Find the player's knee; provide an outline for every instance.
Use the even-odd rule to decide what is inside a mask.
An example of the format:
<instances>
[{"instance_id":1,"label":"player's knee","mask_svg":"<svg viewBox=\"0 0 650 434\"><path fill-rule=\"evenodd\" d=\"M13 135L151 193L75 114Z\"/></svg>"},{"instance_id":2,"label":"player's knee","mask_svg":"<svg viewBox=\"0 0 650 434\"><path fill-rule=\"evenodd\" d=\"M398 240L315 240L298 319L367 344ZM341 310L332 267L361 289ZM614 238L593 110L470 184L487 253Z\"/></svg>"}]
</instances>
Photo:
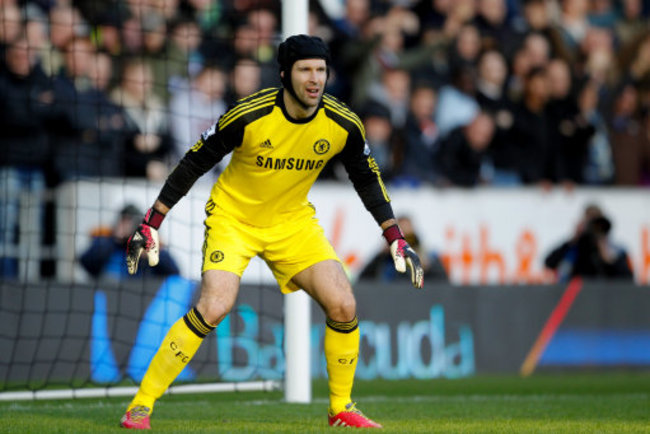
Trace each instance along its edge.
<instances>
[{"instance_id":1,"label":"player's knee","mask_svg":"<svg viewBox=\"0 0 650 434\"><path fill-rule=\"evenodd\" d=\"M335 321L342 322L347 322L353 320L356 315L356 300L352 294L347 294L338 299L330 306L328 308L326 313L329 318Z\"/></svg>"},{"instance_id":2,"label":"player's knee","mask_svg":"<svg viewBox=\"0 0 650 434\"><path fill-rule=\"evenodd\" d=\"M231 273L214 270L207 270L203 276L201 286L201 295L197 304L197 309L203 316L205 321L214 326L218 325L234 306L238 292L239 277Z\"/></svg>"},{"instance_id":3,"label":"player's knee","mask_svg":"<svg viewBox=\"0 0 650 434\"><path fill-rule=\"evenodd\" d=\"M233 306L218 299L206 299L202 298L197 304L197 308L207 323L214 326L218 325L231 310Z\"/></svg>"}]
</instances>

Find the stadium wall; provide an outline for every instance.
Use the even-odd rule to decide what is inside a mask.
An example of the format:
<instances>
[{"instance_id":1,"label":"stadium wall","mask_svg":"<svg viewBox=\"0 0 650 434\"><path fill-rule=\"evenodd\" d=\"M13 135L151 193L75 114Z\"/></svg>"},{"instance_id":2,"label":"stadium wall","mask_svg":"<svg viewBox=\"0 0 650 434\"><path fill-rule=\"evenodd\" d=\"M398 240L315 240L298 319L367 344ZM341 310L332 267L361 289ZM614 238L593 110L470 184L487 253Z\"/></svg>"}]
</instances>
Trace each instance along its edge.
<instances>
[{"instance_id":1,"label":"stadium wall","mask_svg":"<svg viewBox=\"0 0 650 434\"><path fill-rule=\"evenodd\" d=\"M362 340L357 376L364 379L457 378L482 373L517 373L526 362L532 360L533 370L602 367L649 368L650 358L650 287L612 282L578 282L567 305L568 288L558 285L514 286L456 286L445 284L428 285L424 290L413 290L406 280L403 284L387 285L360 283L356 285ZM188 310L196 294L196 282L173 276L165 281L103 282L91 285L37 284L20 285L0 281L0 347L0 390L37 389L47 385L119 384L128 378L138 382L169 326ZM281 379L284 371L282 297L275 286L245 285L241 291L237 307L208 339L180 377L179 381L239 381L259 379ZM325 377L325 363L321 348L324 329L322 313L312 303L312 377Z\"/></svg>"},{"instance_id":2,"label":"stadium wall","mask_svg":"<svg viewBox=\"0 0 650 434\"><path fill-rule=\"evenodd\" d=\"M614 223L610 238L628 250L637 283L650 284L650 197L644 189L610 189L580 188L570 191L559 189L546 191L536 188L506 189L485 188L469 189L421 189L392 189L390 193L396 214L411 216L424 248L438 252L448 267L451 282L455 284L528 284L553 283L554 277L543 267L543 259L554 247L572 236L585 206L590 203L599 204ZM75 260L89 244L90 234L94 227L112 225L119 209L127 202L134 203L143 210L150 206L159 191L160 185L119 179L112 182L83 181L66 184L57 190L57 279L84 283L88 278ZM362 266L384 245L378 228L350 185L319 183L311 190L309 199L316 207L318 218L354 281ZM161 239L179 263L183 276L192 279L200 277L204 208L212 183L212 179L202 179L172 211L161 229ZM243 276L245 284L274 283L272 275L263 261L255 258Z\"/></svg>"}]
</instances>

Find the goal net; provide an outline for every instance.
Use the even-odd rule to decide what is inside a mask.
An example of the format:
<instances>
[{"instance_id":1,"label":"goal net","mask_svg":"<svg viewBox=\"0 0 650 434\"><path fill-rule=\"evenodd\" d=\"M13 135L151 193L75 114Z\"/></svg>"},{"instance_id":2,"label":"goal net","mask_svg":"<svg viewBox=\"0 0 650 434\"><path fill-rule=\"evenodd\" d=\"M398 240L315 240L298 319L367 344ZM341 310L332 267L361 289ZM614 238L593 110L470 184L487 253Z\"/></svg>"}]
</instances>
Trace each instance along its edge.
<instances>
[{"instance_id":1,"label":"goal net","mask_svg":"<svg viewBox=\"0 0 650 434\"><path fill-rule=\"evenodd\" d=\"M155 279L133 282L97 282L89 284L38 283L20 284L5 281L0 284L1 307L0 318L3 325L0 340L4 349L0 363L0 399L21 399L132 395L143 376L149 363L170 326L187 311L196 291L196 283L178 275L163 280ZM207 391L250 390L270 390L280 387L284 372L284 357L282 349L282 303L277 291L271 286L242 286L242 295L235 309L207 339L174 384L184 386L172 388L171 393Z\"/></svg>"},{"instance_id":2,"label":"goal net","mask_svg":"<svg viewBox=\"0 0 650 434\"><path fill-rule=\"evenodd\" d=\"M161 266L165 254L173 259L179 271L166 276L155 275L142 263L139 277L126 278L121 245L106 258L92 258L104 262L104 271L93 276L94 269L82 266L88 252L121 242L114 239L116 227L124 223L124 202L142 208L160 186L144 181L107 180L85 180L61 184L55 191L54 212L56 244L52 247L55 270L54 276L43 277L38 263L49 259L39 258L40 249L17 248L26 256L17 255L19 275L14 278L3 277L0 284L0 344L5 349L0 356L0 399L131 394L133 385L138 384L169 327L189 310L198 296L201 258L203 202L208 193L207 186L198 185L169 215L160 232L162 245ZM285 369L283 349L283 298L264 263L256 258L245 274L236 307L206 340L195 357L176 381L187 385L171 391L272 389L282 386ZM30 239L34 234L23 227L21 242L39 244ZM27 216L37 211L26 205L22 211ZM20 218L21 226L30 219ZM39 201L27 200L36 207ZM186 386L202 384L199 389ZM216 382L209 387L202 383Z\"/></svg>"}]
</instances>

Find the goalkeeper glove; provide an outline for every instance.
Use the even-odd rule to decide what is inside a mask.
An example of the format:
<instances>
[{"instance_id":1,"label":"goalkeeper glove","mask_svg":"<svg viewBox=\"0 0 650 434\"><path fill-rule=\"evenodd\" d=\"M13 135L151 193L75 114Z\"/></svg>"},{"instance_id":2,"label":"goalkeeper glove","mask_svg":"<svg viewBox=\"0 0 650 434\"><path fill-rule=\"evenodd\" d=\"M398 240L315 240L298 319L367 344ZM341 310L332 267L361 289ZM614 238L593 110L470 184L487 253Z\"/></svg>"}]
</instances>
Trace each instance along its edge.
<instances>
[{"instance_id":1,"label":"goalkeeper glove","mask_svg":"<svg viewBox=\"0 0 650 434\"><path fill-rule=\"evenodd\" d=\"M159 241L158 230L165 216L165 215L151 207L147 212L142 222L127 241L126 256L127 266L129 274L136 274L143 249L147 254L149 266L156 266L159 261Z\"/></svg>"},{"instance_id":2,"label":"goalkeeper glove","mask_svg":"<svg viewBox=\"0 0 650 434\"><path fill-rule=\"evenodd\" d=\"M395 264L395 268L398 272L402 273L406 272L406 267L410 268L411 276L411 280L414 287L419 288L423 288L423 278L424 272L419 258L417 254L405 240L403 234L398 225L392 225L383 232L383 235L390 247L390 252Z\"/></svg>"}]
</instances>

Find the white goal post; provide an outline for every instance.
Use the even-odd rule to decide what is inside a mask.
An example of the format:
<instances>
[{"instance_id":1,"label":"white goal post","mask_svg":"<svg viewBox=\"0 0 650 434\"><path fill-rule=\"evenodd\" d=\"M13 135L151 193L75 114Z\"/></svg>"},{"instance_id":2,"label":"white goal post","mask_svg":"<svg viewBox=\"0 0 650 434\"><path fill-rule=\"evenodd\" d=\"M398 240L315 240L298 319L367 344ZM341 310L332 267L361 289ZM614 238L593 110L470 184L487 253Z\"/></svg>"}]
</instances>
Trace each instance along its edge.
<instances>
[{"instance_id":1,"label":"white goal post","mask_svg":"<svg viewBox=\"0 0 650 434\"><path fill-rule=\"evenodd\" d=\"M42 390L26 391L0 392L0 401L41 400L117 397L132 396L138 391L138 386L130 386L128 387L108 387L69 389ZM235 383L220 383L190 384L184 385L172 386L164 393L171 395L199 393L227 392L250 391L268 391L277 390L279 386L278 382L270 380L254 381Z\"/></svg>"},{"instance_id":2,"label":"white goal post","mask_svg":"<svg viewBox=\"0 0 650 434\"><path fill-rule=\"evenodd\" d=\"M285 352L285 401L296 403L310 403L312 398L311 383L310 342L311 314L311 304L309 296L303 291L298 291L294 293L285 295L284 306ZM282 27L283 39L291 35L308 33L308 0L282 0Z\"/></svg>"}]
</instances>

